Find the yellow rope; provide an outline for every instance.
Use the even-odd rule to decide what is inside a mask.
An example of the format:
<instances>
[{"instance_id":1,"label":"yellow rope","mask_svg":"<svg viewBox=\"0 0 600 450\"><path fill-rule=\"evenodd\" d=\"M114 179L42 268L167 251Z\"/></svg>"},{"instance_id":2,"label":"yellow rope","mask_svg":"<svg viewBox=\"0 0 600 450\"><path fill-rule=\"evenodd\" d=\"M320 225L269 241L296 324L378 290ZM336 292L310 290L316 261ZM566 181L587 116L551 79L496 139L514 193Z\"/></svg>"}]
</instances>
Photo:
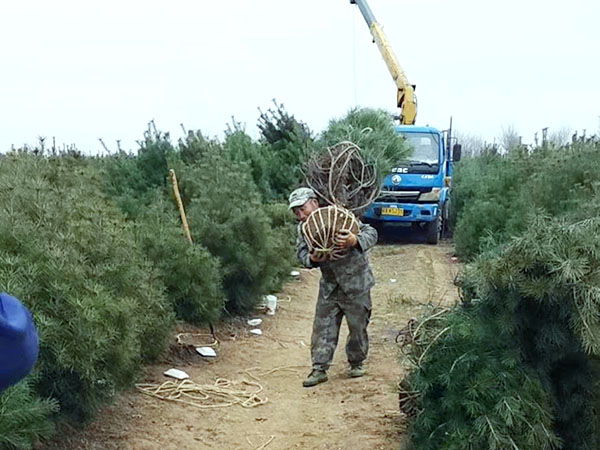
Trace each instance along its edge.
<instances>
[{"instance_id":1,"label":"yellow rope","mask_svg":"<svg viewBox=\"0 0 600 450\"><path fill-rule=\"evenodd\" d=\"M268 398L262 398L257 395L264 389L259 383L245 380L234 382L219 377L213 385L200 385L188 379L179 382L167 381L159 385L150 383L136 384L136 388L144 394L164 400L179 402L200 408L217 408L238 405L245 408L252 408L267 403ZM240 385L253 386L256 390L243 389Z\"/></svg>"}]
</instances>

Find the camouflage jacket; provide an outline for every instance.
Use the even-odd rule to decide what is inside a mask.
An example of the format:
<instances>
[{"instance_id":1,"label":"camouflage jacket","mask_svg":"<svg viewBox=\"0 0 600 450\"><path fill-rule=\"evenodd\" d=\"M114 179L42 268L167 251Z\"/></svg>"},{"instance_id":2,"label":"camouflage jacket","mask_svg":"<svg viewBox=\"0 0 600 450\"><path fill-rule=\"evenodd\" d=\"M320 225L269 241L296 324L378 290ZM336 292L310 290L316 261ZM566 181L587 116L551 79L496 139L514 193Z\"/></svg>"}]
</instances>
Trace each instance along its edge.
<instances>
[{"instance_id":1,"label":"camouflage jacket","mask_svg":"<svg viewBox=\"0 0 600 450\"><path fill-rule=\"evenodd\" d=\"M301 232L301 223L297 229L296 254L300 262L307 268L320 267L322 275L319 294L327 298L338 285L347 296L360 294L372 288L375 283L374 277L368 261L367 251L376 244L378 237L377 231L372 227L366 224L360 223L357 246L351 249L348 255L341 259L334 261L329 261L318 263L310 260L308 246Z\"/></svg>"}]
</instances>

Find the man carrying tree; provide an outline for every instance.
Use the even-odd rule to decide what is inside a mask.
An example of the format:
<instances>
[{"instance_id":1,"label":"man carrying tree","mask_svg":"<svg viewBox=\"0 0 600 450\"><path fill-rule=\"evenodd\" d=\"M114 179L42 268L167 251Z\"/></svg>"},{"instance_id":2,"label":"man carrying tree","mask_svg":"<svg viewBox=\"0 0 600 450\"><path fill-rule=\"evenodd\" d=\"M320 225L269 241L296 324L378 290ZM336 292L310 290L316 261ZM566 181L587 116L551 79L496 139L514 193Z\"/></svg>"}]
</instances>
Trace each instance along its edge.
<instances>
[{"instance_id":1,"label":"man carrying tree","mask_svg":"<svg viewBox=\"0 0 600 450\"><path fill-rule=\"evenodd\" d=\"M366 252L377 243L377 231L369 225L360 223L360 230L357 235L347 230L340 230L336 236L337 247L341 250L348 249L348 254L339 260L326 260L324 255L309 251L309 247L301 232L301 224L307 220L311 213L320 208L314 191L308 188L298 188L289 195L289 207L294 213L299 221L296 245L296 253L300 262L307 268L319 267L322 274L314 319L311 346L312 371L303 383L304 387L314 386L328 380L327 371L331 364L338 340L342 317L346 317L349 333L346 345L347 358L350 365L349 377L362 377L365 373L363 363L367 356L369 344L367 330L371 313L371 305L370 290L375 282L369 263Z\"/></svg>"}]
</instances>

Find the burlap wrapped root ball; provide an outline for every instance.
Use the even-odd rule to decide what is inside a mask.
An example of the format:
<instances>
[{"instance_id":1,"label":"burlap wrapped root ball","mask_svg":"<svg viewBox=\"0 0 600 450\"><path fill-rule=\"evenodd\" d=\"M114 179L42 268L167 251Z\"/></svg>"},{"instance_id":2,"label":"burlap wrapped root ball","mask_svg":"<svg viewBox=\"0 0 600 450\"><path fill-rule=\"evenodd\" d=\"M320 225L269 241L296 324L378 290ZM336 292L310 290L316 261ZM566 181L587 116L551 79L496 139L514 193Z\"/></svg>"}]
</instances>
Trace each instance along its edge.
<instances>
[{"instance_id":1,"label":"burlap wrapped root ball","mask_svg":"<svg viewBox=\"0 0 600 450\"><path fill-rule=\"evenodd\" d=\"M350 249L341 249L336 247L336 234L341 231L347 230L356 235L360 232L359 223L353 213L345 209L335 205L322 207L314 211L303 224L301 230L304 238L310 250L314 252L318 255L324 255L326 260L336 260L345 257L348 253Z\"/></svg>"}]
</instances>

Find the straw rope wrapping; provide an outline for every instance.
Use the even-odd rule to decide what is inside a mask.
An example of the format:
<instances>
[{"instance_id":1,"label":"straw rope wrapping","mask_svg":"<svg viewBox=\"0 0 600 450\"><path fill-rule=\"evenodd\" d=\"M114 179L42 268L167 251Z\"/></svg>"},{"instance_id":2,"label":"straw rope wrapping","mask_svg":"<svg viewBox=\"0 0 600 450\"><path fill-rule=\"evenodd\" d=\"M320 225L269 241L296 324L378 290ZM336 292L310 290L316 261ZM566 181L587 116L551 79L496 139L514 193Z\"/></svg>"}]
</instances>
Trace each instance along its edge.
<instances>
[{"instance_id":1,"label":"straw rope wrapping","mask_svg":"<svg viewBox=\"0 0 600 450\"><path fill-rule=\"evenodd\" d=\"M308 246L310 251L326 255L326 259L333 260L339 259L347 255L348 251L345 249L340 249L336 247L336 234L343 230L348 230L357 235L360 229L358 221L352 212L340 207L334 205L317 209L312 213L302 225L301 231Z\"/></svg>"},{"instance_id":2,"label":"straw rope wrapping","mask_svg":"<svg viewBox=\"0 0 600 450\"><path fill-rule=\"evenodd\" d=\"M368 207L379 194L380 188L375 168L372 164L365 163L361 154L361 149L355 144L349 141L343 141L319 153L313 155L307 163L305 176L307 184L325 204L340 206L353 212L359 214Z\"/></svg>"},{"instance_id":3,"label":"straw rope wrapping","mask_svg":"<svg viewBox=\"0 0 600 450\"><path fill-rule=\"evenodd\" d=\"M414 367L420 368L425 357L433 344L441 338L450 328L446 324L447 316L450 311L447 307L435 306L428 314L423 316L420 320L414 319L410 319L405 327L400 331L396 337L396 341L400 346L400 351L405 355L405 360ZM399 405L400 410L409 417L413 417L418 416L421 412L417 406L421 393L411 388L409 378L404 378L398 383Z\"/></svg>"},{"instance_id":4,"label":"straw rope wrapping","mask_svg":"<svg viewBox=\"0 0 600 450\"><path fill-rule=\"evenodd\" d=\"M143 393L150 396L164 400L179 402L200 408L217 408L238 405L245 408L252 408L267 403L268 398L261 398L257 395L264 389L259 383L245 380L235 383L226 379L218 378L213 385L199 385L188 379L179 382L171 381L167 381L161 384L136 384L136 388ZM253 386L257 390L249 390L239 387L239 385Z\"/></svg>"}]
</instances>

